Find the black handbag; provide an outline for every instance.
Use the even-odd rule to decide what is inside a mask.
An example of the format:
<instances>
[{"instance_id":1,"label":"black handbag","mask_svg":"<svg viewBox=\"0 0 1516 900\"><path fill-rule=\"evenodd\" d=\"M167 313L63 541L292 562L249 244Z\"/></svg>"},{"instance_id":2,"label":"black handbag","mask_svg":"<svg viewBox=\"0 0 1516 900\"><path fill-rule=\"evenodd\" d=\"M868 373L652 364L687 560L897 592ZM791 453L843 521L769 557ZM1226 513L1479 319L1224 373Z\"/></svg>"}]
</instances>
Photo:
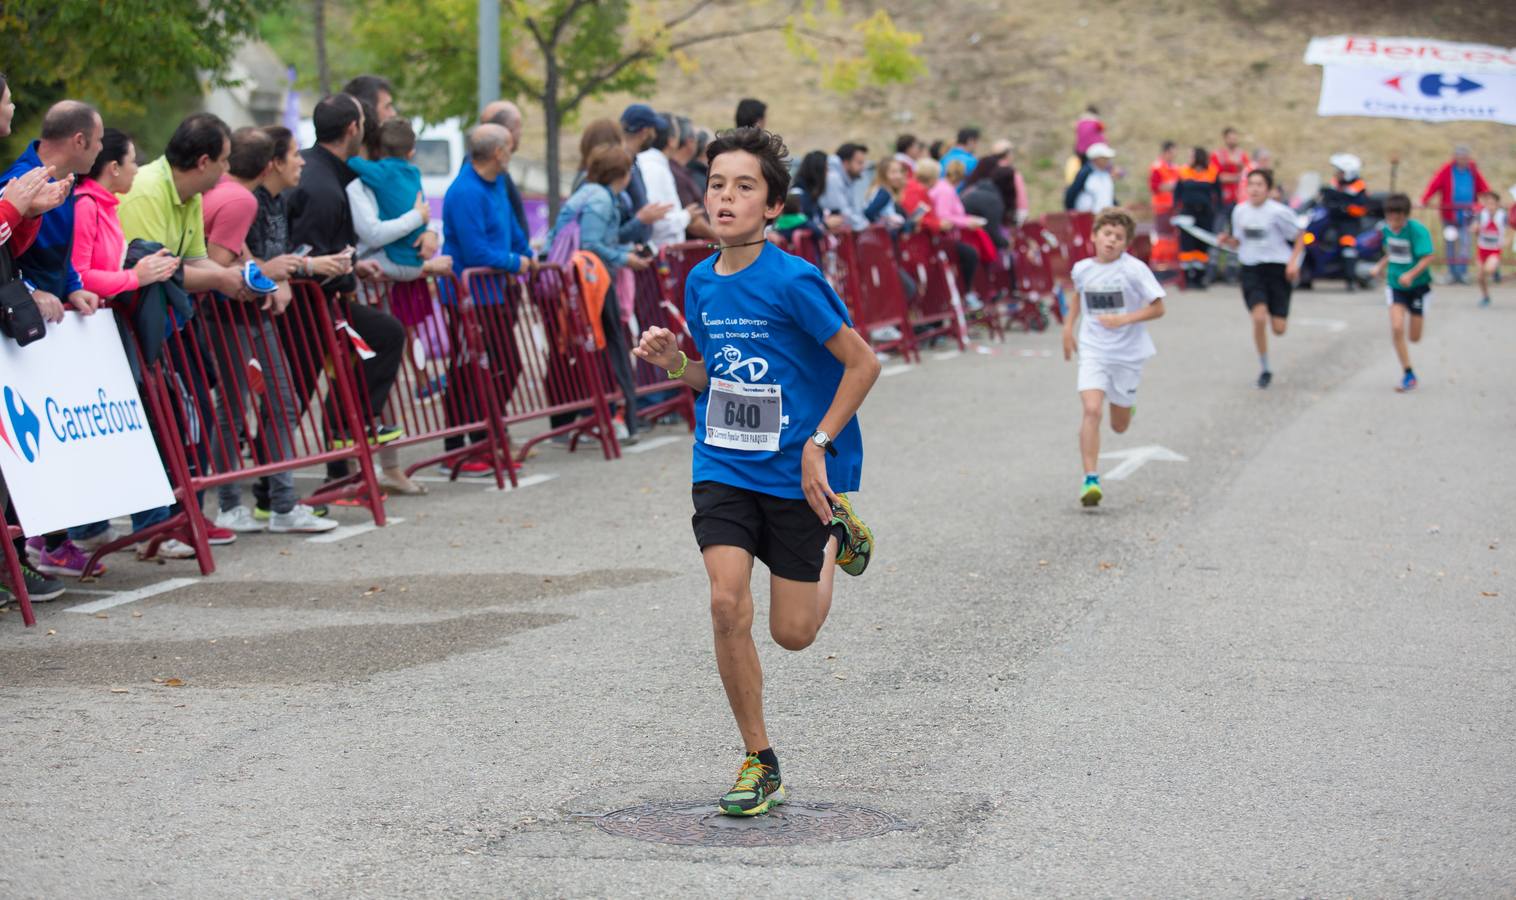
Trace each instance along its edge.
<instances>
[{"instance_id":1,"label":"black handbag","mask_svg":"<svg viewBox=\"0 0 1516 900\"><path fill-rule=\"evenodd\" d=\"M15 266L8 247L0 246L0 332L14 340L19 346L25 346L46 336L46 323L29 289L16 275Z\"/></svg>"}]
</instances>

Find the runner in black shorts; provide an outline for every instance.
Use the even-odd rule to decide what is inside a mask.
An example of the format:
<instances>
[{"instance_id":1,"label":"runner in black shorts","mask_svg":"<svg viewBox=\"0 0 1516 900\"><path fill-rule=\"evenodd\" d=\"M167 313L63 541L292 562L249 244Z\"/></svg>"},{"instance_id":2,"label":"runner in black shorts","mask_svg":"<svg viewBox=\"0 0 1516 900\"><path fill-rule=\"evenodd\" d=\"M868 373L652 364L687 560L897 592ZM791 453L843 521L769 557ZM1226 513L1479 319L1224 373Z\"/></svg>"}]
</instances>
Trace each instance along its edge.
<instances>
[{"instance_id":1,"label":"runner in black shorts","mask_svg":"<svg viewBox=\"0 0 1516 900\"><path fill-rule=\"evenodd\" d=\"M1375 266L1374 277L1386 277L1387 293L1393 344L1403 372L1396 392L1406 393L1416 389L1418 381L1411 362L1408 343L1420 342L1424 328L1424 314L1432 283L1429 267L1432 261L1433 240L1428 228L1409 218L1411 207L1409 196L1397 193L1387 197L1384 204L1385 222L1380 226L1385 254Z\"/></svg>"},{"instance_id":2,"label":"runner in black shorts","mask_svg":"<svg viewBox=\"0 0 1516 900\"><path fill-rule=\"evenodd\" d=\"M816 267L765 240L765 227L782 212L789 185L786 150L778 135L752 127L720 134L708 147L709 176L704 203L722 249L690 272L685 287L685 317L701 359L690 359L667 328L648 328L634 353L696 391L696 439L693 455L693 527L708 577L716 662L745 750L734 786L716 802L721 814L759 816L785 800L787 792L763 716L763 673L751 631L754 615L751 582L755 557L769 567L769 631L778 645L798 652L811 644L830 613L835 570L861 575L873 554L873 534L854 512L847 494L860 488L864 444L856 414L881 368L868 344L853 330L846 306Z\"/></svg>"},{"instance_id":3,"label":"runner in black shorts","mask_svg":"<svg viewBox=\"0 0 1516 900\"><path fill-rule=\"evenodd\" d=\"M1288 207L1270 198L1273 182L1272 171L1258 168L1247 175L1246 200L1232 208L1231 233L1220 238L1224 245L1237 250L1241 267L1241 283L1244 300L1252 320L1255 345L1259 356L1260 372L1256 383L1258 388L1267 388L1272 380L1267 354L1268 330L1281 337L1286 331L1293 280L1298 273L1295 243L1300 231L1295 215Z\"/></svg>"}]
</instances>

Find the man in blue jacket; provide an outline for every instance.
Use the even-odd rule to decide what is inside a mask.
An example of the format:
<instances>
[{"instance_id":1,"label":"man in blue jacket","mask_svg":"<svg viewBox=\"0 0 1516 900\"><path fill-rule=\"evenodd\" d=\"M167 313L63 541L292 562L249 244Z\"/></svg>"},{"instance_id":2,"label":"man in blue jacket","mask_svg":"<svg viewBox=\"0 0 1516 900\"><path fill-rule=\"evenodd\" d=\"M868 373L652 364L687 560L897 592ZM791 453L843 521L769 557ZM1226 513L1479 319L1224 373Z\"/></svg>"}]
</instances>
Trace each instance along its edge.
<instances>
[{"instance_id":1,"label":"man in blue jacket","mask_svg":"<svg viewBox=\"0 0 1516 900\"><path fill-rule=\"evenodd\" d=\"M40 140L34 141L0 178L0 185L38 167L53 166L55 180L71 179L88 173L101 149L103 122L95 109L79 101L63 100L51 107L44 117ZM71 193L63 204L45 213L36 239L17 261L24 277L34 288L64 299L79 312L91 315L99 305L99 296L85 289L70 259L74 227L74 198Z\"/></svg>"},{"instance_id":2,"label":"man in blue jacket","mask_svg":"<svg viewBox=\"0 0 1516 900\"><path fill-rule=\"evenodd\" d=\"M484 122L469 132L466 143L469 159L446 192L443 206L444 254L452 258L455 273L461 276L465 270L481 267L529 277L537 268L527 237L514 215L505 178L513 144L511 133L500 125ZM489 371L498 394L499 408L507 411L521 370L514 334L516 292L503 286L474 292L474 314L482 327L490 360ZM463 373L449 372L448 384L459 386L446 394L449 425L483 418L482 400L462 395ZM465 464L460 473L480 476L493 472L493 466L481 466L477 460ZM463 446L462 437L450 437L445 440L447 450ZM481 430L468 435L473 443L485 441L487 433Z\"/></svg>"}]
</instances>

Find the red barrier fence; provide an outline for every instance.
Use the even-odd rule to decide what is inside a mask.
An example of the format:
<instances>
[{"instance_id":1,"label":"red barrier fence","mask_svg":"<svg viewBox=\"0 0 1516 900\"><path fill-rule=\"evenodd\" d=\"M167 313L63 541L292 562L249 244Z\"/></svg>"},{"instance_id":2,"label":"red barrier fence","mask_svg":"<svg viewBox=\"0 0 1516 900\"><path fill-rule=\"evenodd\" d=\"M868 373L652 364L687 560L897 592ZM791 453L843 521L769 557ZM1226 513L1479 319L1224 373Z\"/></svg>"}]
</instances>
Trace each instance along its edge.
<instances>
[{"instance_id":1,"label":"red barrier fence","mask_svg":"<svg viewBox=\"0 0 1516 900\"><path fill-rule=\"evenodd\" d=\"M7 525L5 529L5 540L4 557L5 575L20 606L25 627L35 626L35 617L26 587L24 574L20 564L20 559L14 544L15 539L22 536L22 530L17 526Z\"/></svg>"},{"instance_id":2,"label":"red barrier fence","mask_svg":"<svg viewBox=\"0 0 1516 900\"><path fill-rule=\"evenodd\" d=\"M359 477L349 482L330 482L304 500L312 505L350 497L369 507L377 525L385 524L381 496L369 455L351 436L368 430L356 411L347 347L320 287L312 282L295 282L291 303L280 315L261 309L259 303L228 300L212 294L194 297L195 316L158 342L156 334L138 334L128 315L121 315L142 380L143 399L175 494L176 505L166 520L110 542L93 553L87 572L100 557L130 544L146 542L150 554L169 537L193 546L202 575L215 570L208 540L208 522L201 511L200 492L323 463L353 460L359 464Z\"/></svg>"},{"instance_id":3,"label":"red barrier fence","mask_svg":"<svg viewBox=\"0 0 1516 900\"><path fill-rule=\"evenodd\" d=\"M546 419L546 427L533 431L521 446L519 459L524 461L536 443L561 435L569 436L571 450L586 436L599 440L605 459L619 458L620 450L612 425L592 328L575 279L556 265L542 265L535 273L520 276L496 270L470 269L463 273L470 309L482 335L484 352L475 358L504 428Z\"/></svg>"}]
</instances>

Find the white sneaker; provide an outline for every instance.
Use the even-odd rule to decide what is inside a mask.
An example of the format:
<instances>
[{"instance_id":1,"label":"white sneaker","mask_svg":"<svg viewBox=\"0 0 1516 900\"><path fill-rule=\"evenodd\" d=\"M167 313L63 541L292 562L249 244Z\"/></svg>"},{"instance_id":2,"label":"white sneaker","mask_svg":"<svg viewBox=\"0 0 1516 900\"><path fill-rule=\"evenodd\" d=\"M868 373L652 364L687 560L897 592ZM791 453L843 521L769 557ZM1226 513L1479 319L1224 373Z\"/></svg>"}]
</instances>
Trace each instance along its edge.
<instances>
[{"instance_id":1,"label":"white sneaker","mask_svg":"<svg viewBox=\"0 0 1516 900\"><path fill-rule=\"evenodd\" d=\"M109 525L106 530L94 536L72 541L76 546L85 551L92 552L108 543L121 537L121 533Z\"/></svg>"},{"instance_id":2,"label":"white sneaker","mask_svg":"<svg viewBox=\"0 0 1516 900\"><path fill-rule=\"evenodd\" d=\"M869 338L876 342L883 343L898 341L902 340L903 336L900 330L894 326L883 326L870 332Z\"/></svg>"},{"instance_id":3,"label":"white sneaker","mask_svg":"<svg viewBox=\"0 0 1516 900\"><path fill-rule=\"evenodd\" d=\"M197 556L194 547L176 539L168 539L160 544L157 550L156 558L175 559L192 559ZM139 559L148 559L155 558L143 555L147 544L139 546L138 555Z\"/></svg>"},{"instance_id":4,"label":"white sneaker","mask_svg":"<svg viewBox=\"0 0 1516 900\"><path fill-rule=\"evenodd\" d=\"M977 312L984 309L984 303L975 292L970 291L964 297L965 304L969 312Z\"/></svg>"},{"instance_id":5,"label":"white sneaker","mask_svg":"<svg viewBox=\"0 0 1516 900\"><path fill-rule=\"evenodd\" d=\"M268 530L274 533L317 533L330 531L339 527L340 523L332 519L317 517L311 507L298 503L290 512L284 513L274 512L270 519Z\"/></svg>"},{"instance_id":6,"label":"white sneaker","mask_svg":"<svg viewBox=\"0 0 1516 900\"><path fill-rule=\"evenodd\" d=\"M266 528L265 524L257 520L250 509L244 505L240 505L232 509L224 511L218 514L214 524L218 527L241 533L261 532Z\"/></svg>"}]
</instances>

